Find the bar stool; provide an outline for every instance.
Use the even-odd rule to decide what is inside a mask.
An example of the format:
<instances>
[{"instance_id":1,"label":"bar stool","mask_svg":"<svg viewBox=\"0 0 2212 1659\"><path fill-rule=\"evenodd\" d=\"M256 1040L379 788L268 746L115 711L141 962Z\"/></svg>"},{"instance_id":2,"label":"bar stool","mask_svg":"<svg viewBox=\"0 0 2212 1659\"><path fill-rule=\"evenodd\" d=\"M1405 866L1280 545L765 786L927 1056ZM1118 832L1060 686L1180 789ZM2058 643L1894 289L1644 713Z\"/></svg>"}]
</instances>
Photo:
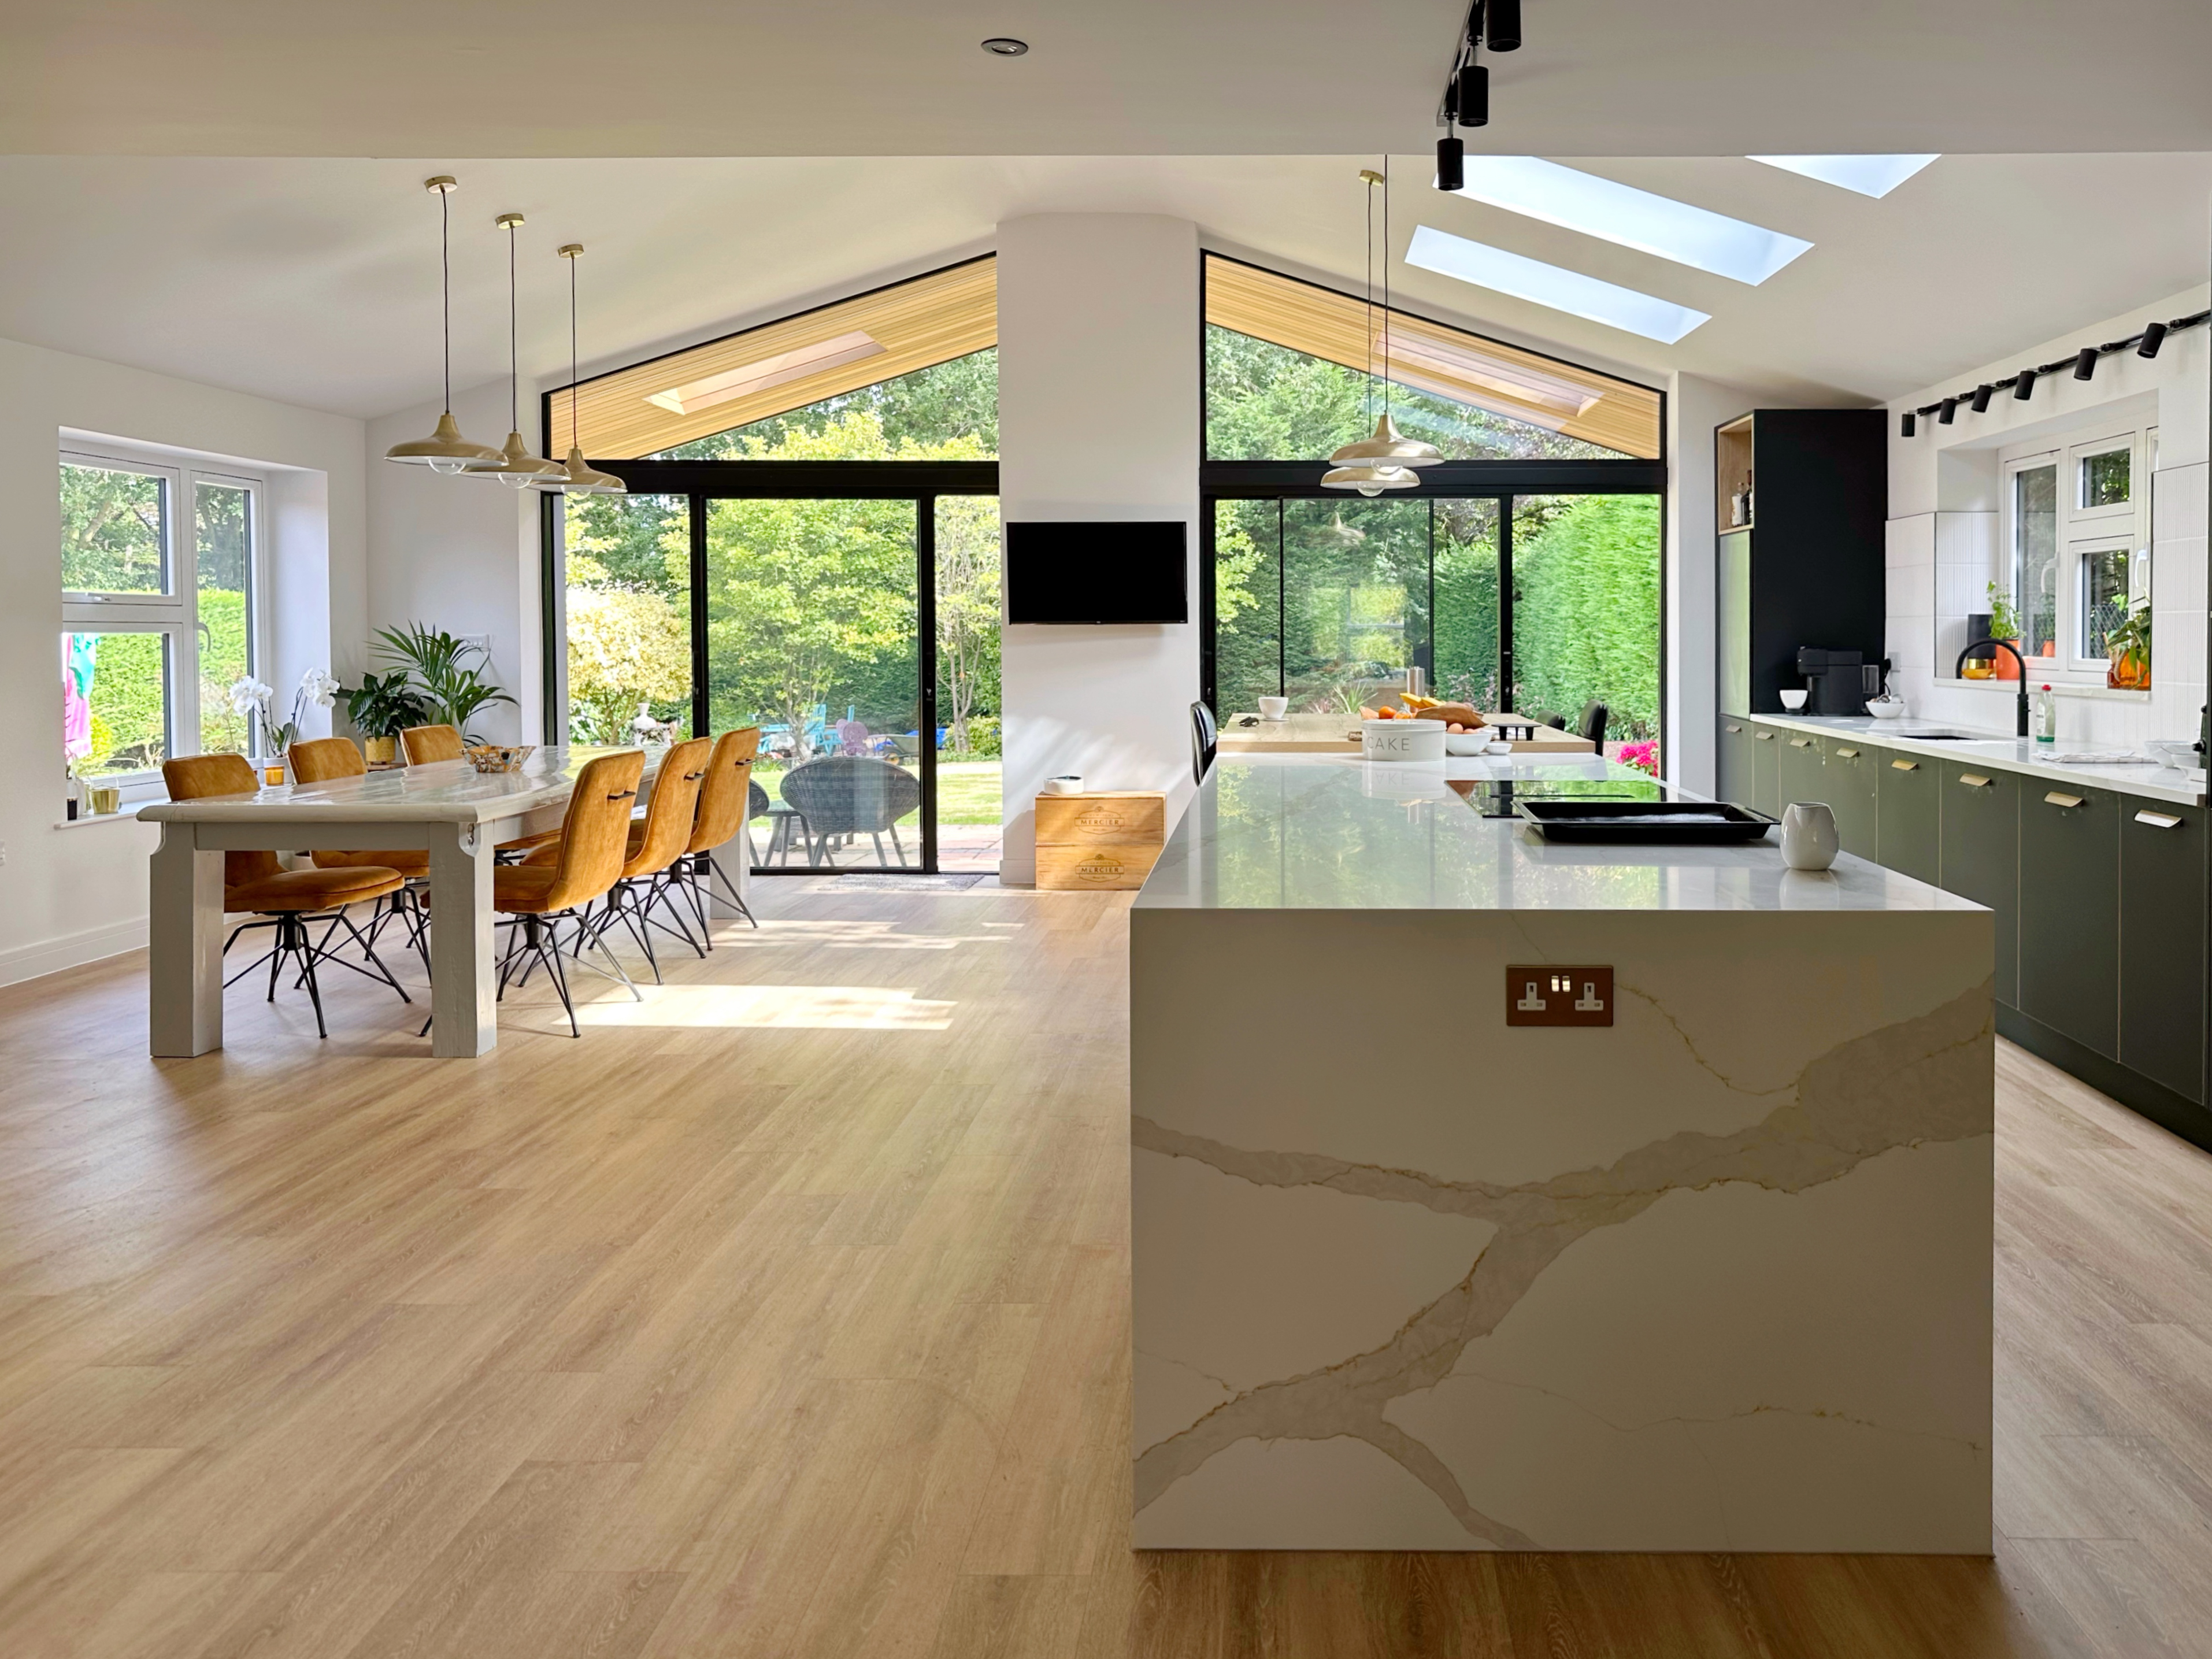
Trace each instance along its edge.
<instances>
[{"instance_id":1,"label":"bar stool","mask_svg":"<svg viewBox=\"0 0 2212 1659\"><path fill-rule=\"evenodd\" d=\"M713 884L719 877L729 901L756 930L759 925L733 882L714 864L713 851L732 841L756 816L753 796L758 788L751 776L761 734L757 726L725 732L717 740L701 787L692 834L678 866L707 949L713 949L707 904L713 896ZM763 791L759 804L764 811L767 799Z\"/></svg>"},{"instance_id":2,"label":"bar stool","mask_svg":"<svg viewBox=\"0 0 2212 1659\"><path fill-rule=\"evenodd\" d=\"M557 844L546 861L498 867L493 872L493 908L512 918L507 947L501 956L497 994L500 1000L519 965L521 985L541 965L552 979L575 1037L581 1036L562 965L556 923L569 919L580 927L575 961L641 994L612 952L586 924L581 908L606 896L622 877L631 803L635 800L644 759L641 750L631 750L599 757L582 769L569 800ZM586 944L595 945L614 966L611 975L581 956Z\"/></svg>"},{"instance_id":3,"label":"bar stool","mask_svg":"<svg viewBox=\"0 0 2212 1659\"><path fill-rule=\"evenodd\" d=\"M572 954L580 952L586 944L600 942L615 922L621 921L645 954L657 984L663 981L650 934L656 925L698 948L672 900L672 867L684 853L696 821L696 807L712 744L702 737L671 745L661 762L642 825L631 824L625 840L625 860L599 913L586 918ZM522 868L546 867L566 855L566 836L558 845L540 848L526 857ZM672 929L655 921L651 913L656 902L666 905L678 924Z\"/></svg>"},{"instance_id":4,"label":"bar stool","mask_svg":"<svg viewBox=\"0 0 2212 1659\"><path fill-rule=\"evenodd\" d=\"M252 849L225 853L224 908L228 914L254 914L268 920L242 923L225 942L225 951L246 930L265 927L277 929L273 950L224 981L225 988L266 961L271 963L268 1000L272 1001L287 959L295 959L315 1012L319 1038L328 1037L315 970L317 961L326 961L389 985L405 1003L412 1000L344 912L348 904L380 899L401 889L404 879L396 869L378 865L287 871L272 850ZM171 759L162 765L170 799L178 800L254 793L258 786L252 767L240 755L215 754ZM330 953L310 938L306 922L327 919L347 928L375 972Z\"/></svg>"},{"instance_id":5,"label":"bar stool","mask_svg":"<svg viewBox=\"0 0 2212 1659\"><path fill-rule=\"evenodd\" d=\"M430 873L428 849L392 849L358 851L318 849L311 856L318 868L389 867L405 878L402 889L379 901L366 937L373 946L384 926L398 918L427 974L431 969L425 933L427 917L421 902L422 886ZM351 740L343 736L295 742L287 753L295 783L310 784L368 775L365 758ZM322 944L328 946L327 931Z\"/></svg>"}]
</instances>

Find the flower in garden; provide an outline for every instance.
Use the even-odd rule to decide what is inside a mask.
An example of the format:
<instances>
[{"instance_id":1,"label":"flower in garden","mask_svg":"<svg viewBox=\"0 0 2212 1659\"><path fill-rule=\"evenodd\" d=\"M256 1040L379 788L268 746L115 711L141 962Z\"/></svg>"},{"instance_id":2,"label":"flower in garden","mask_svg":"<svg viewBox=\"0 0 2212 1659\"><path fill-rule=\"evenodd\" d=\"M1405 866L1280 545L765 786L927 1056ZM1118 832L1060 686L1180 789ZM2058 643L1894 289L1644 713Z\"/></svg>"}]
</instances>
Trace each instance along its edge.
<instances>
[{"instance_id":1,"label":"flower in garden","mask_svg":"<svg viewBox=\"0 0 2212 1659\"><path fill-rule=\"evenodd\" d=\"M1658 763L1656 742L1622 744L1616 757L1620 763L1654 777L1658 776Z\"/></svg>"}]
</instances>

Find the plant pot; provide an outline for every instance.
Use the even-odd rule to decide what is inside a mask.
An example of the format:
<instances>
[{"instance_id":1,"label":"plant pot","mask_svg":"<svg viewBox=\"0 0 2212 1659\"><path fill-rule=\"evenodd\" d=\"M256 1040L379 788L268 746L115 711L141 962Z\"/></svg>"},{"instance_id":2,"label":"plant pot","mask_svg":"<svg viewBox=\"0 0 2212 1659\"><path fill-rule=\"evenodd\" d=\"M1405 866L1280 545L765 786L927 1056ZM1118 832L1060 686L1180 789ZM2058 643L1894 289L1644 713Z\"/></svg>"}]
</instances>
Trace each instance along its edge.
<instances>
[{"instance_id":1,"label":"plant pot","mask_svg":"<svg viewBox=\"0 0 2212 1659\"><path fill-rule=\"evenodd\" d=\"M366 738L363 744L366 760L370 764L388 765L395 762L397 738L391 736Z\"/></svg>"},{"instance_id":2,"label":"plant pot","mask_svg":"<svg viewBox=\"0 0 2212 1659\"><path fill-rule=\"evenodd\" d=\"M2108 663L2107 688L2126 690L2149 690L2151 685L2150 663L2143 653L2130 651Z\"/></svg>"},{"instance_id":3,"label":"plant pot","mask_svg":"<svg viewBox=\"0 0 2212 1659\"><path fill-rule=\"evenodd\" d=\"M1993 650L1990 654L1994 661L1994 678L2015 681L2021 678L2021 664L2018 658L2008 653ZM2025 654L2020 639L2014 638L2003 641Z\"/></svg>"}]
</instances>

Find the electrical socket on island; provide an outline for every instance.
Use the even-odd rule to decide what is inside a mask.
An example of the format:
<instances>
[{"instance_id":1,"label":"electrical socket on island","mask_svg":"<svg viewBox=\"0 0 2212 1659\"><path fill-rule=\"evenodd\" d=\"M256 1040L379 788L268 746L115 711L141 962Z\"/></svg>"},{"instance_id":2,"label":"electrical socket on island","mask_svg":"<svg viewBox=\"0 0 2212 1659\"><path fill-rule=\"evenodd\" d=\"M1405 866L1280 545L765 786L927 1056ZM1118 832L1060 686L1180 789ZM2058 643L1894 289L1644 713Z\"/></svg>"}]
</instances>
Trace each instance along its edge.
<instances>
[{"instance_id":1,"label":"electrical socket on island","mask_svg":"<svg viewBox=\"0 0 2212 1659\"><path fill-rule=\"evenodd\" d=\"M1509 1026L1609 1027L1613 1024L1613 970L1610 965L1518 964L1505 969L1506 1022Z\"/></svg>"}]
</instances>

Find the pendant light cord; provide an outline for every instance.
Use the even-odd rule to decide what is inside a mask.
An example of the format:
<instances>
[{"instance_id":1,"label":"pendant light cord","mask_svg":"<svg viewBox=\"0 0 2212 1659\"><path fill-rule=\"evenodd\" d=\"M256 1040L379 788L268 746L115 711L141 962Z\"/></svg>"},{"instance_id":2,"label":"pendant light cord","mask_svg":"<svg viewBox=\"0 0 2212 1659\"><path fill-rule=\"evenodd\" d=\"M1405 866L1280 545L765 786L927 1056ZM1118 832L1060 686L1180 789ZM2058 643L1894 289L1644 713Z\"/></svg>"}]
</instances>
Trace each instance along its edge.
<instances>
[{"instance_id":1,"label":"pendant light cord","mask_svg":"<svg viewBox=\"0 0 2212 1659\"><path fill-rule=\"evenodd\" d=\"M441 213L441 325L443 353L444 410L451 415L450 318L450 191L441 189L439 192Z\"/></svg>"},{"instance_id":2,"label":"pendant light cord","mask_svg":"<svg viewBox=\"0 0 2212 1659\"><path fill-rule=\"evenodd\" d=\"M1390 363L1390 325L1391 315L1389 209L1389 155L1386 149L1382 170L1383 283L1384 294L1382 319L1382 396L1384 414L1388 416L1391 405L1389 374Z\"/></svg>"},{"instance_id":3,"label":"pendant light cord","mask_svg":"<svg viewBox=\"0 0 2212 1659\"><path fill-rule=\"evenodd\" d=\"M1364 402L1366 413L1370 418L1374 415L1375 346L1374 284L1374 187L1370 180L1366 202L1365 257L1364 276L1366 344L1370 362L1369 378Z\"/></svg>"},{"instance_id":4,"label":"pendant light cord","mask_svg":"<svg viewBox=\"0 0 2212 1659\"><path fill-rule=\"evenodd\" d=\"M577 295L576 256L571 255L568 259L571 274L571 319L572 376L569 389L572 435L572 449L580 449L579 424L576 396L578 373L577 319Z\"/></svg>"},{"instance_id":5,"label":"pendant light cord","mask_svg":"<svg viewBox=\"0 0 2212 1659\"><path fill-rule=\"evenodd\" d=\"M519 432L519 343L515 227L510 223L508 228L510 240L510 403L511 431Z\"/></svg>"}]
</instances>

